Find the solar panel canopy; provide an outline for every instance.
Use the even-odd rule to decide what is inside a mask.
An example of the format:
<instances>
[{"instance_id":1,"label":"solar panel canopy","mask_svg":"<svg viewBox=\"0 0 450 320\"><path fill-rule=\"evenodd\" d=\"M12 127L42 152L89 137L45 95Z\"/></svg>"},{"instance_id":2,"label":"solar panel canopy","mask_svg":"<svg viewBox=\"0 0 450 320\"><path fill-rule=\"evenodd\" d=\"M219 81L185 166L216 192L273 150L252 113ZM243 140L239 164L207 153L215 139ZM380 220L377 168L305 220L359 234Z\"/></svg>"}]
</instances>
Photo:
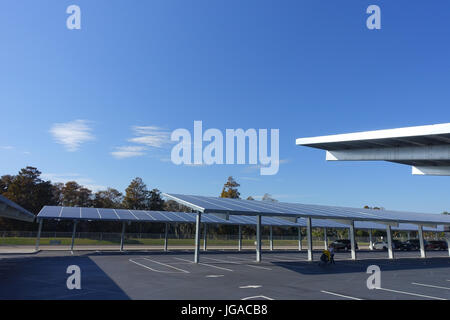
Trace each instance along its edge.
<instances>
[{"instance_id":1,"label":"solar panel canopy","mask_svg":"<svg viewBox=\"0 0 450 320\"><path fill-rule=\"evenodd\" d=\"M45 206L38 215L38 219L75 220L100 221L150 222L159 223L196 223L196 213L159 211L137 210L76 207L49 206ZM211 213L202 215L201 223L210 224L237 225L246 225L253 226L257 224L256 216L234 215L230 215L228 220L222 218ZM296 223L277 217L264 216L262 219L262 225L268 226L291 227L306 227L306 220L302 218L298 219ZM312 226L318 228L334 228L347 229L348 225L329 220L317 219L312 219ZM386 225L372 222L355 222L355 228L360 229L385 229ZM393 227L393 230L412 231L418 231L417 225L409 224L401 224L397 227ZM424 228L425 231L442 231L441 229L429 228Z\"/></svg>"},{"instance_id":2,"label":"solar panel canopy","mask_svg":"<svg viewBox=\"0 0 450 320\"><path fill-rule=\"evenodd\" d=\"M29 222L33 222L35 218L35 215L7 198L1 195L0 196L0 217L3 217L18 220Z\"/></svg>"},{"instance_id":3,"label":"solar panel canopy","mask_svg":"<svg viewBox=\"0 0 450 320\"><path fill-rule=\"evenodd\" d=\"M248 200L199 196L176 194L162 194L165 196L179 203L204 213L224 213L232 215L251 215L274 216L281 216L294 218L303 217L322 219L383 222L404 223L415 223L425 225L450 225L450 216L436 214L432 214L409 212L385 210L379 210L355 208L318 205Z\"/></svg>"}]
</instances>

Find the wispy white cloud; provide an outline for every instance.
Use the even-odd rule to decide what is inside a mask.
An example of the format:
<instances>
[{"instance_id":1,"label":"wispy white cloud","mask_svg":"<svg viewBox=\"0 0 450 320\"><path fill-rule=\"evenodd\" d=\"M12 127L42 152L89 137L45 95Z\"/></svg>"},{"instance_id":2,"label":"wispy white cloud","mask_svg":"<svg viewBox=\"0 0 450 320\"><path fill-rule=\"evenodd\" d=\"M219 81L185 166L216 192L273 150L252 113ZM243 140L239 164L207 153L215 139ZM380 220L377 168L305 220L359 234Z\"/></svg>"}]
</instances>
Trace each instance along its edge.
<instances>
[{"instance_id":1,"label":"wispy white cloud","mask_svg":"<svg viewBox=\"0 0 450 320\"><path fill-rule=\"evenodd\" d=\"M58 143L63 144L67 151L72 152L77 151L83 143L96 139L92 134L92 129L89 125L89 122L85 120L74 120L74 121L63 123L56 123L51 127L50 132L53 136L54 140Z\"/></svg>"},{"instance_id":2,"label":"wispy white cloud","mask_svg":"<svg viewBox=\"0 0 450 320\"><path fill-rule=\"evenodd\" d=\"M108 187L96 184L93 180L82 175L77 173L65 173L61 174L53 173L42 173L41 178L45 180L49 180L55 183L65 183L69 181L76 181L78 184L91 190L94 192L101 190L104 190Z\"/></svg>"},{"instance_id":3,"label":"wispy white cloud","mask_svg":"<svg viewBox=\"0 0 450 320\"><path fill-rule=\"evenodd\" d=\"M116 147L114 151L110 153L116 158L121 159L125 158L136 157L145 155L145 152L146 148L142 146L123 146L119 147Z\"/></svg>"},{"instance_id":4,"label":"wispy white cloud","mask_svg":"<svg viewBox=\"0 0 450 320\"><path fill-rule=\"evenodd\" d=\"M136 137L129 139L128 141L133 143L146 145L147 146L160 148L166 144L170 143L170 132L162 128L155 126L133 126L133 130Z\"/></svg>"},{"instance_id":5,"label":"wispy white cloud","mask_svg":"<svg viewBox=\"0 0 450 320\"><path fill-rule=\"evenodd\" d=\"M12 146L7 145L5 146L0 146L0 149L5 150L11 150L15 148Z\"/></svg>"}]
</instances>

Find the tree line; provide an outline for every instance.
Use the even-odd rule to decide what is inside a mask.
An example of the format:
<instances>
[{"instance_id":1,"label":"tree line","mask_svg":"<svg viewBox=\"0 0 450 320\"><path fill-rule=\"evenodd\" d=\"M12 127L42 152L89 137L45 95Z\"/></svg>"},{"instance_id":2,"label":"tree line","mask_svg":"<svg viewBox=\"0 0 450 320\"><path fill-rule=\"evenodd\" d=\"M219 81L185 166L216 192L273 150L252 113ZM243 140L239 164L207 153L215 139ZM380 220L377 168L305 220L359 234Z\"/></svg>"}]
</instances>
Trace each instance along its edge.
<instances>
[{"instance_id":1,"label":"tree line","mask_svg":"<svg viewBox=\"0 0 450 320\"><path fill-rule=\"evenodd\" d=\"M0 177L0 194L15 202L31 212L37 215L44 205L49 205L75 207L89 207L123 209L168 211L179 212L192 212L191 209L172 200L163 201L159 190L155 188L149 190L143 180L138 177L134 178L125 190L124 194L117 189L109 188L95 192L79 184L75 181L69 181L65 183L54 183L42 179L40 171L34 167L28 166L19 171L17 175L4 175ZM106 222L95 221L91 222L80 222L77 229L82 232L120 232L121 224L117 222ZM28 223L0 217L0 231L12 230L17 231L36 231L36 225ZM241 195L239 191L240 184L230 175L222 188L220 197L240 199ZM144 233L163 232L164 224L144 223L134 223L127 227L127 232L139 232ZM45 229L53 231L70 231L73 221L60 221L46 220ZM193 234L195 225L185 224L175 224L170 226L170 232L177 234ZM221 234L237 234L237 227L227 225L209 226L210 232ZM274 234L282 233L295 235L298 231L296 227L288 228L273 227ZM328 229L328 236L346 237L348 231L337 229ZM255 231L253 226L242 226L243 235L253 235ZM278 202L270 194L266 193L262 196L262 201ZM323 235L323 230L315 229L312 234L318 237ZM356 236L368 236L367 232L359 229ZM385 231L379 230L375 235L383 235ZM370 209L382 210L382 207L374 207ZM255 200L250 195L246 200Z\"/></svg>"}]
</instances>

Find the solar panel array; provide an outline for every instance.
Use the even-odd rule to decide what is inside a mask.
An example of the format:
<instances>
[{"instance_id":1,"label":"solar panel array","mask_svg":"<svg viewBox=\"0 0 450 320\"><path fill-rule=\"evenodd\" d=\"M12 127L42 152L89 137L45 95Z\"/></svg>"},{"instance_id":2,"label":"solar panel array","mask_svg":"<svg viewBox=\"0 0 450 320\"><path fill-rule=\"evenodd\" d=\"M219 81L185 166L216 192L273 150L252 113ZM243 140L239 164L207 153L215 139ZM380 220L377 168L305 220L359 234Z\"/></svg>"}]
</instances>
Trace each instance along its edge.
<instances>
[{"instance_id":1,"label":"solar panel array","mask_svg":"<svg viewBox=\"0 0 450 320\"><path fill-rule=\"evenodd\" d=\"M38 219L77 220L114 221L137 222L174 223L196 223L196 213L158 211L138 210L114 209L95 208L75 207L45 206L38 215ZM256 216L230 215L228 220L224 219L213 214L203 214L200 222L208 224L243 225L257 225ZM301 218L295 223L281 218L262 216L262 225L268 226L291 227L306 227L306 220ZM348 228L348 226L334 221L319 219L312 219L312 226L323 228ZM383 224L371 222L355 222L356 229L386 229ZM398 227L393 227L393 230L417 231L417 226L412 224L402 224ZM423 229L427 231L436 231L441 229L427 228Z\"/></svg>"},{"instance_id":2,"label":"solar panel array","mask_svg":"<svg viewBox=\"0 0 450 320\"><path fill-rule=\"evenodd\" d=\"M338 219L360 221L404 222L409 223L434 224L443 224L450 225L450 216L410 212L365 209L342 207L275 202L223 198L173 194L163 194L167 197L172 199L193 209L206 213L224 213L236 215L257 215L276 216L307 217L325 219Z\"/></svg>"}]
</instances>

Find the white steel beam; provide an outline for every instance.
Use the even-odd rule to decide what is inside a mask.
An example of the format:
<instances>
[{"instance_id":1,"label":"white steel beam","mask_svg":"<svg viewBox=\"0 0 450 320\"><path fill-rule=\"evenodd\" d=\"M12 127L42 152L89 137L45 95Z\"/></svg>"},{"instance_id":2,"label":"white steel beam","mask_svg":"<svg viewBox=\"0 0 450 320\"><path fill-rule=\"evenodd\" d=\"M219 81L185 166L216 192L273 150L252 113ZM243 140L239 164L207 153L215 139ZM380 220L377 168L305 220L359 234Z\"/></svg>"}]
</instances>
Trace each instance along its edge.
<instances>
[{"instance_id":1,"label":"white steel beam","mask_svg":"<svg viewBox=\"0 0 450 320\"><path fill-rule=\"evenodd\" d=\"M450 166L413 166L412 169L412 174L415 175L426 175L445 176L450 176Z\"/></svg>"},{"instance_id":2,"label":"white steel beam","mask_svg":"<svg viewBox=\"0 0 450 320\"><path fill-rule=\"evenodd\" d=\"M405 147L383 148L355 149L326 151L326 160L331 161L411 161L430 160L434 161L445 160L450 160L450 145L430 145L432 146L416 147Z\"/></svg>"},{"instance_id":3,"label":"white steel beam","mask_svg":"<svg viewBox=\"0 0 450 320\"><path fill-rule=\"evenodd\" d=\"M327 250L328 248L328 241L327 232L327 228L324 228L324 249Z\"/></svg>"}]
</instances>

